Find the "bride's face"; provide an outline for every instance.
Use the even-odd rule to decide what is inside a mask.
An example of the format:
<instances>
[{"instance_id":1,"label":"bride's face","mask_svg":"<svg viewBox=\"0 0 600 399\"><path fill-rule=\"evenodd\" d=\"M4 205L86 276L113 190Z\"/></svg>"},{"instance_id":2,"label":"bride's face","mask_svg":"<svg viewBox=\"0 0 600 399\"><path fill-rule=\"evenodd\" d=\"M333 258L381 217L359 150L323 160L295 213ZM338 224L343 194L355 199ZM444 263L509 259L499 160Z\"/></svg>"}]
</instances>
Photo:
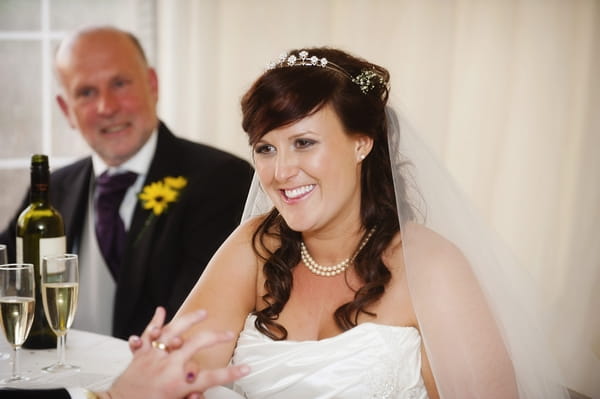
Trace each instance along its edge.
<instances>
[{"instance_id":1,"label":"bride's face","mask_svg":"<svg viewBox=\"0 0 600 399\"><path fill-rule=\"evenodd\" d=\"M360 163L371 147L371 139L363 135L347 135L333 107L325 106L315 113L297 122L268 132L254 146L255 168L263 188L286 221L289 227L294 230L303 232L320 229L342 220L341 225L358 220L360 208Z\"/></svg>"}]
</instances>

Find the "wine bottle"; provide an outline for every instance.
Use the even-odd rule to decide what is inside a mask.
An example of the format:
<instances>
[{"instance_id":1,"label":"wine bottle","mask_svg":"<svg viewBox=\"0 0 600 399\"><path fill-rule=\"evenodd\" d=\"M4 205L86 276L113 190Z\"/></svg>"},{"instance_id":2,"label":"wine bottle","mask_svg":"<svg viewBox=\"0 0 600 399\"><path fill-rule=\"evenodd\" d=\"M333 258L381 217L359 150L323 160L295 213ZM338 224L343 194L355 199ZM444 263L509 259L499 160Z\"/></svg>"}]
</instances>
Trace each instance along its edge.
<instances>
[{"instance_id":1,"label":"wine bottle","mask_svg":"<svg viewBox=\"0 0 600 399\"><path fill-rule=\"evenodd\" d=\"M17 262L33 263L34 267L35 279L35 314L30 333L22 347L33 349L40 349L55 348L57 343L56 336L50 327L45 316L41 291L42 287L41 280L41 261L44 256L55 255L63 255L66 251L66 241L62 216L52 207L49 200L50 178L48 156L36 154L31 157L31 173L30 204L19 216L17 223L17 233L16 242Z\"/></svg>"}]
</instances>

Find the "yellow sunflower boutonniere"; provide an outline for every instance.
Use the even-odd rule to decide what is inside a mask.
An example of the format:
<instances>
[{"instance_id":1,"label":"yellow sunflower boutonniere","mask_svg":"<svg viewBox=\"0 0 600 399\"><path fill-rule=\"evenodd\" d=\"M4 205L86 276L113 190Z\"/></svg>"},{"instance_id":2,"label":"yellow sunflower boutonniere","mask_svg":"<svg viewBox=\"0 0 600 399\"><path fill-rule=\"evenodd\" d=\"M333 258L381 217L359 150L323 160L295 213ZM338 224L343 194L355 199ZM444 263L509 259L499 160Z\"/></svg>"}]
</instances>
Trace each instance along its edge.
<instances>
[{"instance_id":1,"label":"yellow sunflower boutonniere","mask_svg":"<svg viewBox=\"0 0 600 399\"><path fill-rule=\"evenodd\" d=\"M161 180L150 183L143 187L142 191L138 196L144 209L151 211L140 233L136 242L153 220L168 210L170 204L176 202L181 192L187 184L187 179L182 176L175 177L167 176Z\"/></svg>"}]
</instances>

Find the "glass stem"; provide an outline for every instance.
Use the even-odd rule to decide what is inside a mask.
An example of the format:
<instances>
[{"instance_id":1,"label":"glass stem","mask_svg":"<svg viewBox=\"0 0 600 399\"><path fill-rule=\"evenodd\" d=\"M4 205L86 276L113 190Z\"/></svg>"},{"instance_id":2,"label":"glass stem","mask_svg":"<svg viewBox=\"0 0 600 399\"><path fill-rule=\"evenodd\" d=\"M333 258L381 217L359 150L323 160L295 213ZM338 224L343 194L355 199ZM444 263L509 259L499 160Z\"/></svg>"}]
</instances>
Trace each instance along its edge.
<instances>
[{"instance_id":1,"label":"glass stem","mask_svg":"<svg viewBox=\"0 0 600 399\"><path fill-rule=\"evenodd\" d=\"M61 334L63 335L58 336L57 350L58 354L58 364L62 365L66 364L66 352L65 348L66 340L66 334Z\"/></svg>"},{"instance_id":2,"label":"glass stem","mask_svg":"<svg viewBox=\"0 0 600 399\"><path fill-rule=\"evenodd\" d=\"M20 369L20 347L14 347L14 351L13 349L14 354L14 358L12 364L12 378L16 378L19 377Z\"/></svg>"}]
</instances>

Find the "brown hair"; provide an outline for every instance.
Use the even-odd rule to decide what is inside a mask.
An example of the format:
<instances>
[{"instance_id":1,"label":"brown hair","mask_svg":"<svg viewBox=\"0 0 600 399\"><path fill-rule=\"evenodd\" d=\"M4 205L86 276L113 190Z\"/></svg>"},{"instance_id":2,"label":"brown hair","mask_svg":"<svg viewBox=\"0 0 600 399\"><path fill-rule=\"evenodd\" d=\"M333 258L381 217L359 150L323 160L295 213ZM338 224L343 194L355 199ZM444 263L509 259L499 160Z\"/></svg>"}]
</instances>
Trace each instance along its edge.
<instances>
[{"instance_id":1,"label":"brown hair","mask_svg":"<svg viewBox=\"0 0 600 399\"><path fill-rule=\"evenodd\" d=\"M250 145L254 144L269 131L297 121L317 111L327 104L331 105L340 119L347 134L365 134L373 139L373 148L362 164L360 220L367 231L376 226L376 230L370 240L356 258L354 264L356 272L364 284L356 292L353 300L339 307L335 313L336 324L343 330L355 327L360 313L372 314L365 309L381 297L391 277L390 272L382 260L382 254L399 230L399 225L388 146L385 108L388 97L389 72L385 69L337 49L329 48L305 48L310 56L325 57L334 66L281 66L267 71L255 82L241 100L243 116L242 127L247 132ZM292 286L292 270L300 261L300 248L301 234L290 229L275 207L253 233L253 246L256 254L264 260L263 272L265 276L265 308L254 312L257 317L256 326L262 333L274 339L286 339L287 330L275 321L289 299ZM366 94L352 79L366 70L374 71L378 79ZM270 251L265 244L265 236L275 237L280 243L280 247ZM400 203L402 208L410 209L409 205ZM299 54L299 50L292 50L290 54Z\"/></svg>"}]
</instances>

